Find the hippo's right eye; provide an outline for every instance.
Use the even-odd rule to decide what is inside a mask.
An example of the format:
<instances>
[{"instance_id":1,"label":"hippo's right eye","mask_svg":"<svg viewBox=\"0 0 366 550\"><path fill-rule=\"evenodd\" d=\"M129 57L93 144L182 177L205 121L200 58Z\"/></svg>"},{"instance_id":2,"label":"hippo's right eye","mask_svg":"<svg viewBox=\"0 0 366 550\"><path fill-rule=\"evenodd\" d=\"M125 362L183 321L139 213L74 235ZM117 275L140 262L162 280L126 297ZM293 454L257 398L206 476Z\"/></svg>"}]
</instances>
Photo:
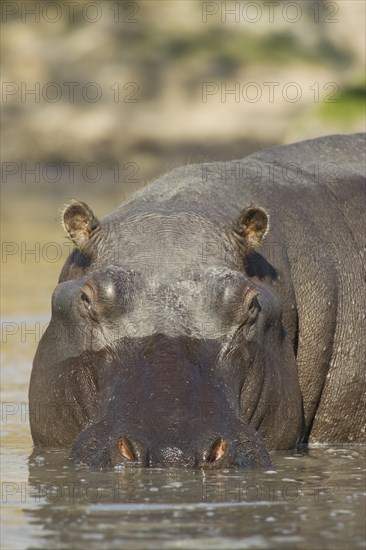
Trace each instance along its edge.
<instances>
[{"instance_id":1,"label":"hippo's right eye","mask_svg":"<svg viewBox=\"0 0 366 550\"><path fill-rule=\"evenodd\" d=\"M81 299L85 308L88 310L92 309L91 308L91 303L90 299L87 294L83 291L81 293Z\"/></svg>"},{"instance_id":2,"label":"hippo's right eye","mask_svg":"<svg viewBox=\"0 0 366 550\"><path fill-rule=\"evenodd\" d=\"M81 315L87 315L87 317L97 322L101 313L99 300L98 289L94 285L93 281L89 281L84 284L80 290L79 299L80 309Z\"/></svg>"}]
</instances>

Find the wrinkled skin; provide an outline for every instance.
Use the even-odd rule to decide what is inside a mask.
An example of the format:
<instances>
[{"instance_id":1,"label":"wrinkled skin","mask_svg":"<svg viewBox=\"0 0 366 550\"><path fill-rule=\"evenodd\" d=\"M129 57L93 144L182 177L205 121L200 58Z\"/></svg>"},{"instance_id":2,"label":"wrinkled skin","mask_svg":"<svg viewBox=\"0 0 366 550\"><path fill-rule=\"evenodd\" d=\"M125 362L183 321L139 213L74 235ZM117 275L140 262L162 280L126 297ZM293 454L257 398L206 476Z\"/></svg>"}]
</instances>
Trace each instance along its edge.
<instances>
[{"instance_id":1,"label":"wrinkled skin","mask_svg":"<svg viewBox=\"0 0 366 550\"><path fill-rule=\"evenodd\" d=\"M41 341L35 357L30 386L31 431L35 445L71 446L71 460L99 467L124 465L145 466L181 466L207 468L269 466L269 449L292 449L302 442L339 443L364 441L365 351L365 177L363 173L364 135L350 136L334 136L267 150L240 161L181 167L155 181L100 222L85 203L74 201L64 211L64 226L76 247L65 264L53 296L51 322ZM318 181L314 181L314 164Z\"/></svg>"}]
</instances>

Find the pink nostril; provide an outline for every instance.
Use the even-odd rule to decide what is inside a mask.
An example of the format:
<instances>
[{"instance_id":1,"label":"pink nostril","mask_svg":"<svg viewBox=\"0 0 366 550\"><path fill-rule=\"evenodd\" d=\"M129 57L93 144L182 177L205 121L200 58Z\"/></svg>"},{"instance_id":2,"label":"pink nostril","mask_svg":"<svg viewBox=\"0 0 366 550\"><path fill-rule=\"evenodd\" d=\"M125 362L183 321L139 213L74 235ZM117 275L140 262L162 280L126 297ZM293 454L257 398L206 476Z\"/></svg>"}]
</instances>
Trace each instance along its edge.
<instances>
[{"instance_id":1,"label":"pink nostril","mask_svg":"<svg viewBox=\"0 0 366 550\"><path fill-rule=\"evenodd\" d=\"M218 461L221 458L226 454L228 448L228 444L224 439L220 438L213 443L205 461L210 463Z\"/></svg>"},{"instance_id":2,"label":"pink nostril","mask_svg":"<svg viewBox=\"0 0 366 550\"><path fill-rule=\"evenodd\" d=\"M132 443L125 436L121 436L117 441L117 448L120 454L127 460L131 461L135 461L137 459L136 458Z\"/></svg>"}]
</instances>

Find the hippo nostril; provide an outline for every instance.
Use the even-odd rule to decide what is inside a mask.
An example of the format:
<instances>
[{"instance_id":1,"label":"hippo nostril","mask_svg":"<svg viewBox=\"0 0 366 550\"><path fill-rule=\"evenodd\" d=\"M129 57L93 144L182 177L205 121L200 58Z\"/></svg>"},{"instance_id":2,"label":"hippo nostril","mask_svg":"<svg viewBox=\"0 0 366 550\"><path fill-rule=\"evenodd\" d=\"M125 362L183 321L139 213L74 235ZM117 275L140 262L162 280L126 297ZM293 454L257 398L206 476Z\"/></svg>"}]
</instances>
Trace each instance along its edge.
<instances>
[{"instance_id":1,"label":"hippo nostril","mask_svg":"<svg viewBox=\"0 0 366 550\"><path fill-rule=\"evenodd\" d=\"M121 436L117 441L117 448L120 454L127 460L131 461L135 461L137 459L136 458L132 443L125 436Z\"/></svg>"},{"instance_id":2,"label":"hippo nostril","mask_svg":"<svg viewBox=\"0 0 366 550\"><path fill-rule=\"evenodd\" d=\"M224 439L220 438L213 443L205 461L210 463L215 462L224 456L228 448L228 444Z\"/></svg>"}]
</instances>

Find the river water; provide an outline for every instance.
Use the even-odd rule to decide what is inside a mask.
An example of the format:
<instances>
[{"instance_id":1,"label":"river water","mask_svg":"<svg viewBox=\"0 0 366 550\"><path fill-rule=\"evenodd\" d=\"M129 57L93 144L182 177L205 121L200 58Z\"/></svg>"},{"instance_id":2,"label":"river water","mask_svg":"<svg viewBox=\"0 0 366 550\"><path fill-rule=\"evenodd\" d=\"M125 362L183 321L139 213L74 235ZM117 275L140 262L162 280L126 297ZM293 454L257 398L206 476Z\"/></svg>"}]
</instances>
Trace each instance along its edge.
<instances>
[{"instance_id":1,"label":"river water","mask_svg":"<svg viewBox=\"0 0 366 550\"><path fill-rule=\"evenodd\" d=\"M212 471L167 469L128 469L117 471L91 471L69 467L66 451L33 449L29 429L28 388L31 365L39 338L49 319L51 293L67 252L57 220L59 204L56 196L54 203L35 203L23 196L22 204L15 200L7 203L3 237L8 244L2 259L3 275L2 314L2 415L1 422L2 440L1 463L2 512L1 549L8 549L151 549L314 549L344 550L365 548L365 472L366 446L315 447L297 452L273 453L271 469L253 471L233 470ZM63 252L63 258L57 256L57 245Z\"/></svg>"}]
</instances>

